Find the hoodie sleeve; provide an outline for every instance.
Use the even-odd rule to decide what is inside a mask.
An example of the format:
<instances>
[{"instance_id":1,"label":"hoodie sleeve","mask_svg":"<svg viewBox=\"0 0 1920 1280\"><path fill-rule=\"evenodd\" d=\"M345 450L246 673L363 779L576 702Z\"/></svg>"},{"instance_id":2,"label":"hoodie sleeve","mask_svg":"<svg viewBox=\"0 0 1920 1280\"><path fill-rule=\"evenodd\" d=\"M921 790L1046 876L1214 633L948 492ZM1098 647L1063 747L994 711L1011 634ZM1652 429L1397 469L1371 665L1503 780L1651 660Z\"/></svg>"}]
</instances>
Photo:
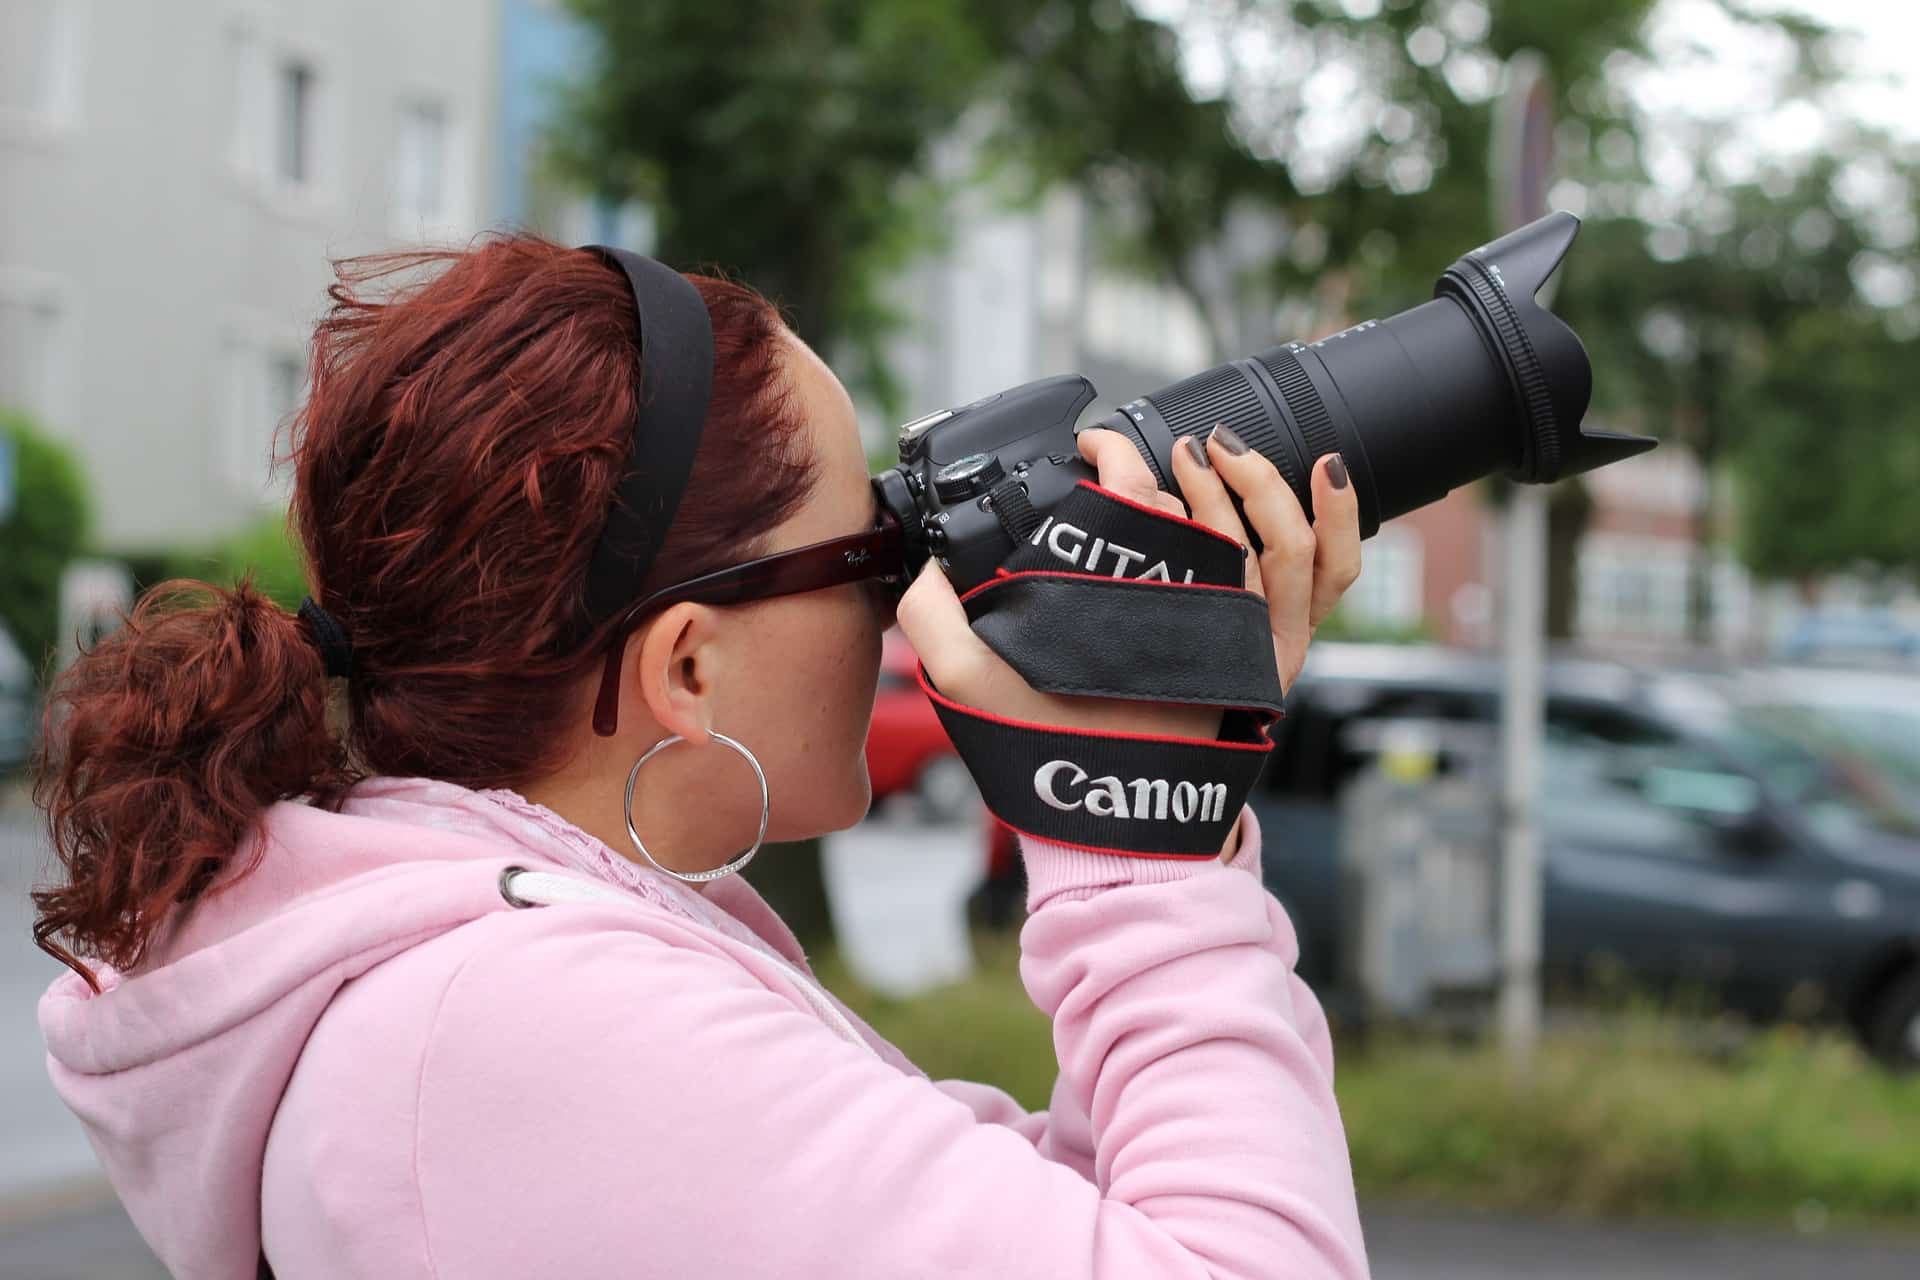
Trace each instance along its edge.
<instances>
[{"instance_id":1,"label":"hoodie sleeve","mask_svg":"<svg viewBox=\"0 0 1920 1280\"><path fill-rule=\"evenodd\" d=\"M980 1123L1005 1125L1024 1136L1045 1157L1074 1169L1089 1180L1093 1178L1094 1149L1090 1121L1080 1109L1064 1074L1056 1080L1049 1110L1029 1113L1004 1091L989 1085L960 1080L935 1081L936 1087L969 1107ZM1273 929L1263 946L1287 964L1300 1036L1329 1078L1333 1075L1333 1051L1330 1030L1316 996L1291 972L1298 959L1293 932L1278 902L1269 900ZM1235 854L1225 865L1249 873L1256 883L1264 884L1261 865L1262 831L1252 808L1242 809L1241 838ZM1026 857L1033 858L1036 845L1041 859L1079 856L1072 850L1022 837Z\"/></svg>"},{"instance_id":2,"label":"hoodie sleeve","mask_svg":"<svg viewBox=\"0 0 1920 1280\"><path fill-rule=\"evenodd\" d=\"M1031 913L1022 933L1022 976L1032 1000L1052 1017L1059 1075L1051 1114L1025 1117L892 1069L757 981L730 958L611 927L606 907L544 907L534 935L477 950L447 987L420 1074L415 1160L426 1244L439 1274L496 1278L529 1274L832 1277L1255 1277L1284 1280L1367 1275L1346 1150L1323 1049L1324 1022L1291 973L1292 936L1283 913L1243 866L1103 857L1038 843L1028 846Z\"/></svg>"}]
</instances>

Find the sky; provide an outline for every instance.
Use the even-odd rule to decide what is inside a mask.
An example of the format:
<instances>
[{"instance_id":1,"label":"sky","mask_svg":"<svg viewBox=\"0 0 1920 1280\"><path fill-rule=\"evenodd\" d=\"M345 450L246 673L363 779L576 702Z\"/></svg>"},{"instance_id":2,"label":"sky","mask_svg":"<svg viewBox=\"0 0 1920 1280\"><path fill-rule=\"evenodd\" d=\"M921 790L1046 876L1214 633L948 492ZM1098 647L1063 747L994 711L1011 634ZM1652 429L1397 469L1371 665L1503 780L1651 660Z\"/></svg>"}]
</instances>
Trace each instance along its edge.
<instances>
[{"instance_id":1,"label":"sky","mask_svg":"<svg viewBox=\"0 0 1920 1280\"><path fill-rule=\"evenodd\" d=\"M1312 188L1316 152L1339 153L1371 131L1378 107L1359 67L1317 59L1309 43L1243 22L1236 0L1133 0L1142 13L1168 21L1181 31L1189 78L1201 94L1219 93L1232 82L1244 129L1257 147L1263 119L1285 120L1289 160L1306 171L1294 175ZM1649 39L1656 65L1632 76L1633 98L1647 111L1740 120L1758 153L1806 151L1820 147L1832 122L1808 105L1780 110L1769 107L1768 80L1785 63L1786 43L1730 20L1712 0L1663 0L1650 23ZM1741 0L1754 12L1798 11L1826 22L1851 37L1844 55L1852 72L1830 101L1838 114L1854 116L1920 143L1920 78L1906 65L1920 37L1920 3L1915 0ZM1472 46L1487 30L1485 0L1457 0L1441 8L1434 26L1414 32L1407 49L1417 62L1439 65L1457 93L1471 101L1489 97L1498 90L1501 69L1492 59L1472 57ZM1393 0L1340 0L1351 17L1369 19ZM1409 167L1393 185L1417 191L1429 176Z\"/></svg>"},{"instance_id":2,"label":"sky","mask_svg":"<svg viewBox=\"0 0 1920 1280\"><path fill-rule=\"evenodd\" d=\"M1654 226L1648 246L1657 258L1677 257L1687 249L1685 233L1669 220L1684 206L1697 224L1713 209L1716 185L1760 179L1764 189L1768 170L1827 151L1848 120L1860 121L1910 145L1920 145L1920 78L1907 65L1920 30L1920 7L1911 0L1768 0L1750 5L1762 11L1799 11L1851 35L1842 54L1849 72L1821 108L1805 101L1778 103L1766 87L1785 64L1786 45L1730 21L1712 0L1667 0L1656 13L1648 36L1655 63L1625 76L1632 97L1653 126L1642 130L1643 158L1661 191L1643 193L1641 214ZM1833 182L1829 198L1869 232L1874 248L1854 261L1855 283L1864 298L1883 308L1901 308L1901 328L1920 330L1913 248L1917 233L1913 194L1883 152L1844 150L1850 157ZM1658 128L1657 121L1679 121L1692 115L1731 123L1732 139L1712 152L1704 195L1676 129ZM1793 237L1816 243L1832 232L1833 220L1820 212L1808 212L1794 223ZM1564 203L1579 203L1583 193L1566 184L1554 189Z\"/></svg>"},{"instance_id":3,"label":"sky","mask_svg":"<svg viewBox=\"0 0 1920 1280\"><path fill-rule=\"evenodd\" d=\"M1668 0L1656 12L1648 36L1658 66L1653 74L1636 79L1636 98L1646 110L1748 118L1752 137L1760 146L1789 153L1821 147L1832 121L1804 105L1783 110L1768 109L1765 85L1784 60L1785 41L1771 41L1727 18L1711 0ZM1915 40L1920 38L1920 6L1909 0L1771 0L1748 3L1755 12L1797 12L1818 19L1847 34L1844 54L1850 74L1831 99L1838 114L1866 121L1910 140L1920 141L1920 82L1909 65Z\"/></svg>"},{"instance_id":4,"label":"sky","mask_svg":"<svg viewBox=\"0 0 1920 1280\"><path fill-rule=\"evenodd\" d=\"M1647 25L1648 60L1617 54L1605 77L1641 115L1638 147L1655 186L1587 188L1567 179L1551 188L1550 203L1584 215L1628 198L1650 227L1649 250L1663 260L1682 257L1690 248L1683 220L1708 231L1734 214L1722 190L1754 181L1766 188L1825 152L1856 122L1920 148L1920 75L1908 65L1920 40L1920 0L1738 0L1754 14L1797 11L1842 33L1839 54L1847 74L1816 103L1775 91L1793 51L1787 37L1731 19L1716 0L1662 0ZM1414 195L1432 182L1433 160L1413 113L1385 101L1354 59L1321 57L1308 38L1245 22L1240 0L1133 0L1142 13L1167 21L1180 32L1189 80L1198 93L1231 95L1242 136L1258 152L1266 139L1285 155L1292 181L1308 193L1332 179L1346 156L1375 133L1391 144L1382 176L1392 190ZM1830 193L1835 207L1867 228L1873 249L1855 263L1861 295L1878 306L1902 309L1920 336L1920 286L1912 248L1920 236L1912 194L1885 152L1849 149ZM1408 57L1439 70L1457 95L1468 102L1489 101L1502 90L1503 68L1477 45L1490 22L1485 0L1451 0L1406 40ZM1832 233L1833 218L1814 210L1795 222L1793 235L1811 244ZM1351 17L1365 21L1396 0L1339 0ZM1624 131L1592 140L1601 149L1637 145ZM1704 150L1695 135L1713 138Z\"/></svg>"},{"instance_id":5,"label":"sky","mask_svg":"<svg viewBox=\"0 0 1920 1280\"><path fill-rule=\"evenodd\" d=\"M1857 61L1858 83L1844 98L1850 109L1909 138L1920 138L1920 78L1913 70L1913 51L1920 38L1920 7L1911 0L1797 0L1781 7L1804 13L1837 27L1850 29L1863 37L1851 51Z\"/></svg>"}]
</instances>

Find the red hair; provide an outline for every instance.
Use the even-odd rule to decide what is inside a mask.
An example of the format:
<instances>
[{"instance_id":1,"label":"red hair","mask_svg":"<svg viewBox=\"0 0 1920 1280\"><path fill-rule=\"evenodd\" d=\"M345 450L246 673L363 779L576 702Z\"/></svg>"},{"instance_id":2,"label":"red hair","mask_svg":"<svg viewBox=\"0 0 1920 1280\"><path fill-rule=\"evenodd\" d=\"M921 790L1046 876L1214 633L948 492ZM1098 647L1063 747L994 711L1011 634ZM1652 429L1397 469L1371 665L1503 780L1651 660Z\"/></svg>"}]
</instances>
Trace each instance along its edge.
<instances>
[{"instance_id":1,"label":"red hair","mask_svg":"<svg viewBox=\"0 0 1920 1280\"><path fill-rule=\"evenodd\" d=\"M639 386L637 322L625 277L595 256L525 235L488 238L467 251L388 255L337 262L331 307L312 338L312 393L291 424L292 512L314 596L352 636L354 659L338 738L328 724L329 686L303 623L243 581L230 590L189 582L166 582L146 594L120 628L64 673L49 698L34 795L46 812L65 882L34 890L36 943L95 983L80 954L129 970L139 966L163 917L213 886L265 806L297 796L333 808L361 776L428 776L475 788L518 785L560 766L605 638L585 613L585 570L629 454ZM653 569L634 595L762 553L766 537L812 493L816 468L782 370L782 323L772 304L744 286L692 276L713 320L715 361L711 403L687 491Z\"/></svg>"}]
</instances>

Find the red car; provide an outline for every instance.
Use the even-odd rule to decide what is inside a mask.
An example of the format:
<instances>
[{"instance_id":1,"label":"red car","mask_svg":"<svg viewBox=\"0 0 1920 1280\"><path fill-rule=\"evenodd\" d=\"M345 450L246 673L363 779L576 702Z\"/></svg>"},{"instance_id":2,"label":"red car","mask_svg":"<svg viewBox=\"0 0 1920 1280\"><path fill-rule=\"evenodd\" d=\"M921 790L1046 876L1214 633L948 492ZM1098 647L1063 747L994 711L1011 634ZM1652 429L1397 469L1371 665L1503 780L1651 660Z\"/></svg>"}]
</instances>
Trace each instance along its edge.
<instances>
[{"instance_id":1,"label":"red car","mask_svg":"<svg viewBox=\"0 0 1920 1280\"><path fill-rule=\"evenodd\" d=\"M957 755L928 698L916 684L917 656L902 633L892 628L884 634L882 661L866 752L874 804L898 794L913 793L922 815L934 821L950 822L971 819L982 805L970 774Z\"/></svg>"}]
</instances>

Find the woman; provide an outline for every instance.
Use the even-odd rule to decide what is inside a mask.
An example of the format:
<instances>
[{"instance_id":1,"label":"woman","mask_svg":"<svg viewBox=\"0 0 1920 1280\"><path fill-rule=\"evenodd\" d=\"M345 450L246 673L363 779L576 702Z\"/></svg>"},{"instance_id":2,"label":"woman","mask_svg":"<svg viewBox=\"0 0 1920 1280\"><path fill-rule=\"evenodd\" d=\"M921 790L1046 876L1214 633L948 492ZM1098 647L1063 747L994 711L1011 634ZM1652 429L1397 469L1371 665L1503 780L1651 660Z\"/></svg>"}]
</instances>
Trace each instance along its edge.
<instances>
[{"instance_id":1,"label":"woman","mask_svg":"<svg viewBox=\"0 0 1920 1280\"><path fill-rule=\"evenodd\" d=\"M869 804L862 749L891 595L871 580L714 603L638 603L704 572L871 529L877 517L850 401L831 373L750 290L691 276L712 335L711 388L678 508L640 581L608 576L615 531L647 520L649 416L671 411L674 355L639 345L641 295L606 256L512 236L463 252L347 265L314 342L312 395L294 427L295 516L318 600L291 615L252 591L168 585L64 677L39 783L66 878L38 894L37 938L71 965L40 1007L53 1072L146 1240L179 1276L531 1276L1362 1276L1366 1271L1321 1011L1291 972L1295 939L1259 879L1260 835L1249 812L1216 860L1157 862L1026 840L1031 914L1022 934L1024 983L1053 1023L1060 1070L1050 1111L1030 1114L985 1085L929 1079L813 983L792 935L734 870L738 850L847 828ZM1220 430L1174 463L1195 519L1245 542L1228 490L1238 491L1266 549L1248 576L1268 596L1282 677L1298 672L1308 636L1359 567L1355 506L1337 457L1314 470L1318 536L1269 463ZM1045 724L1211 737L1217 711L1039 695L977 640L938 569L919 574L898 616L943 693L983 711ZM1080 447L1108 488L1179 511L1120 437L1088 431Z\"/></svg>"}]
</instances>

